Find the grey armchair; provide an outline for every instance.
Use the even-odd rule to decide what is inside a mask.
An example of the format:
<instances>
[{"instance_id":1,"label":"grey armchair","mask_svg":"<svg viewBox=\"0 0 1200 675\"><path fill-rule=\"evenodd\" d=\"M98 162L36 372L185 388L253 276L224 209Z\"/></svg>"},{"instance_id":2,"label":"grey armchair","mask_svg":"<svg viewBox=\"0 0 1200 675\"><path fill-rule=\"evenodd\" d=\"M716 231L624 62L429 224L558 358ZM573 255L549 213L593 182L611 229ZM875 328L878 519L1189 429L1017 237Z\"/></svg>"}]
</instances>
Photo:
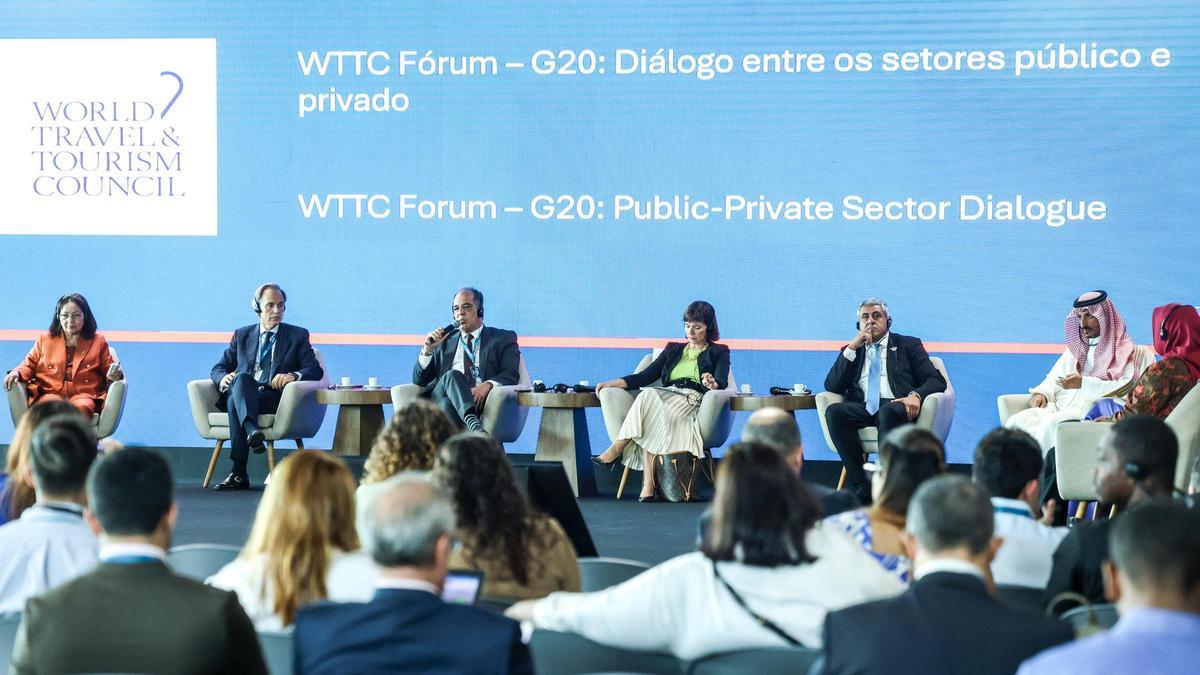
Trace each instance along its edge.
<instances>
[{"instance_id":1,"label":"grey armchair","mask_svg":"<svg viewBox=\"0 0 1200 675\"><path fill-rule=\"evenodd\" d=\"M99 413L93 415L91 419L97 438L102 439L113 435L117 428L122 416L127 390L127 379L123 379L109 383L104 403ZM7 391L11 419L15 428L28 409L27 394L25 387L18 382ZM110 347L114 360L116 360L116 353Z\"/></svg>"},{"instance_id":2,"label":"grey armchair","mask_svg":"<svg viewBox=\"0 0 1200 675\"><path fill-rule=\"evenodd\" d=\"M728 402L738 393L732 368L730 368L727 386L724 390L710 390L704 394L697 414L709 476L714 477L711 449L722 446L727 440L732 427L733 416ZM613 388L605 388L598 395L607 433L612 443L617 440L622 425L632 406L638 391ZM641 359L634 372L641 372L661 353L662 349L655 349ZM631 469L626 465L618 488L617 499L621 498Z\"/></svg>"},{"instance_id":3,"label":"grey armchair","mask_svg":"<svg viewBox=\"0 0 1200 675\"><path fill-rule=\"evenodd\" d=\"M518 390L528 390L532 384L523 355L519 363L519 382L515 385L505 385L494 387L487 397L480 419L483 428L500 444L515 442L522 433L528 414L528 408L517 403ZM391 387L391 397L394 410L420 397L423 388L414 384L402 384Z\"/></svg>"},{"instance_id":4,"label":"grey armchair","mask_svg":"<svg viewBox=\"0 0 1200 675\"><path fill-rule=\"evenodd\" d=\"M328 371L319 350L313 349L314 353L324 373L320 380L292 382L284 387L276 414L259 415L258 424L265 437L270 470L274 469L274 441L284 439L294 440L298 449L303 449L303 439L314 437L319 430L325 416L326 406L316 402L316 391L328 387ZM230 439L228 413L219 411L216 406L218 392L216 384L210 379L191 380L187 386L193 421L198 434L203 438L216 441L203 484L208 487L224 442Z\"/></svg>"},{"instance_id":5,"label":"grey armchair","mask_svg":"<svg viewBox=\"0 0 1200 675\"><path fill-rule=\"evenodd\" d=\"M956 400L954 389L943 362L940 357L930 357L931 363L946 380L946 388L944 392L932 394L924 399L919 415L913 422L917 427L930 431L944 443L950 431L954 415ZM842 395L831 392L822 392L816 395L817 412L820 425L829 448L836 449L828 429L825 413L829 406L844 400ZM874 427L867 427L859 431L865 456L878 452L878 430ZM846 472L843 466L837 489L844 487Z\"/></svg>"}]
</instances>

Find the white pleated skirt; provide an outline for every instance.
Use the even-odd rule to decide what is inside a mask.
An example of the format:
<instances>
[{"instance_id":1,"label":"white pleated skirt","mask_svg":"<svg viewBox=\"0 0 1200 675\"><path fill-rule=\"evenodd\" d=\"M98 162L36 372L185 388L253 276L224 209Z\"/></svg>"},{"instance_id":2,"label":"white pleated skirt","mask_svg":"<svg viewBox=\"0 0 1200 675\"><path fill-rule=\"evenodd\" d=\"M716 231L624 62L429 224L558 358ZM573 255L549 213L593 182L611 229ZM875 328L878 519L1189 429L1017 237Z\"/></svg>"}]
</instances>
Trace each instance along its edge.
<instances>
[{"instance_id":1,"label":"white pleated skirt","mask_svg":"<svg viewBox=\"0 0 1200 675\"><path fill-rule=\"evenodd\" d=\"M642 451L656 455L685 452L701 457L703 452L703 442L698 421L698 413L702 398L699 392L673 387L642 389L623 422L618 437L632 441L625 448L621 462L633 470L643 470Z\"/></svg>"}]
</instances>

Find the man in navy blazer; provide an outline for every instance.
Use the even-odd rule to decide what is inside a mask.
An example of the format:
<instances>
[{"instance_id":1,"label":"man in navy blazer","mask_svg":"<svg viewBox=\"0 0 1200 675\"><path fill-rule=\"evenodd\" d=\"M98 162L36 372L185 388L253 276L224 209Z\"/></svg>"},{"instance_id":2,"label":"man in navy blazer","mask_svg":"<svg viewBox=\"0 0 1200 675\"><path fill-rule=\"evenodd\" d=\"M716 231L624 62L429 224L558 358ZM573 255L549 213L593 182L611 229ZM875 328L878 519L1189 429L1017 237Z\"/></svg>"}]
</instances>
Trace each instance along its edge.
<instances>
[{"instance_id":1,"label":"man in navy blazer","mask_svg":"<svg viewBox=\"0 0 1200 675\"><path fill-rule=\"evenodd\" d=\"M375 597L368 603L318 602L300 610L294 628L294 672L298 675L336 673L521 674L534 672L529 651L522 641L518 622L469 606L443 603L440 595L447 575L455 525L453 507L443 490L416 473L402 473L388 480L368 501L359 527L364 546L380 568Z\"/></svg>"},{"instance_id":2,"label":"man in navy blazer","mask_svg":"<svg viewBox=\"0 0 1200 675\"><path fill-rule=\"evenodd\" d=\"M273 282L257 288L250 307L259 315L259 322L236 330L220 361L212 368L211 379L219 388L217 407L228 412L229 418L232 470L228 477L213 488L220 491L248 489L247 458L250 450L260 454L264 449L264 436L257 425L258 415L276 412L284 387L291 382L302 380L319 380L324 374L310 343L308 329L282 323L287 297L282 288Z\"/></svg>"},{"instance_id":3,"label":"man in navy blazer","mask_svg":"<svg viewBox=\"0 0 1200 675\"><path fill-rule=\"evenodd\" d=\"M886 302L871 297L861 303L858 312L858 334L839 354L825 379L825 390L843 396L845 400L827 407L825 415L829 433L846 469L849 486L864 504L870 503L870 486L862 467L865 458L858 430L867 427L877 427L880 440L893 428L910 422L919 414L922 401L931 394L945 391L946 381L932 363L920 339L889 332L892 323Z\"/></svg>"},{"instance_id":4,"label":"man in navy blazer","mask_svg":"<svg viewBox=\"0 0 1200 675\"><path fill-rule=\"evenodd\" d=\"M484 326L482 320L484 315L483 294L475 288L464 287L455 294L452 307L456 327L449 330L439 328L429 333L413 370L413 383L425 388L425 392L454 419L471 431L483 431L480 418L487 397L494 386L513 385L519 382L520 354L516 332Z\"/></svg>"}]
</instances>

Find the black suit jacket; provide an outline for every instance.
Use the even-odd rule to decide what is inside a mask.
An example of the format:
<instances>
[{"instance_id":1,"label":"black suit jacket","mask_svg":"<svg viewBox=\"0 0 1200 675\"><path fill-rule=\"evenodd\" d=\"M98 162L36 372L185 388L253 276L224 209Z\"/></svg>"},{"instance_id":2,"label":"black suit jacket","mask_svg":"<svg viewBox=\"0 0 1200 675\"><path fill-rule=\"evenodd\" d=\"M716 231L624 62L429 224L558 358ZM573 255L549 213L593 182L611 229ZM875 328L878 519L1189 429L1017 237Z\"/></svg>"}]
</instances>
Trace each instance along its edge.
<instances>
[{"instance_id":1,"label":"black suit jacket","mask_svg":"<svg viewBox=\"0 0 1200 675\"><path fill-rule=\"evenodd\" d=\"M297 675L327 673L428 673L496 675L533 673L529 649L522 643L519 624L507 618L472 607L444 603L439 597L425 591L380 589L369 603L347 603L319 602L301 609L296 620L294 636L294 671Z\"/></svg>"},{"instance_id":2,"label":"black suit jacket","mask_svg":"<svg viewBox=\"0 0 1200 675\"><path fill-rule=\"evenodd\" d=\"M520 375L519 371L520 353L517 341L517 334L513 331L485 326L479 336L479 344L476 348L477 360L481 381L493 380L502 385L516 385L519 381ZM443 341L434 352L428 367L421 369L419 362L413 366L413 383L431 390L437 378L452 367L461 336L457 330L452 335Z\"/></svg>"},{"instance_id":3,"label":"black suit jacket","mask_svg":"<svg viewBox=\"0 0 1200 675\"><path fill-rule=\"evenodd\" d=\"M280 324L277 333L269 375L298 373L301 380L320 380L324 373L310 343L309 330L289 324ZM260 326L256 323L236 330L220 361L212 369L210 377L219 387L221 379L228 373L247 372L252 375L259 347Z\"/></svg>"},{"instance_id":4,"label":"black suit jacket","mask_svg":"<svg viewBox=\"0 0 1200 675\"><path fill-rule=\"evenodd\" d=\"M947 382L933 365L920 339L891 332L888 338L888 350L886 368L889 385L897 398L904 397L915 390L923 401L928 395L945 391ZM856 358L852 363L839 353L825 380L825 390L842 395L848 401L865 402L865 394L859 385L862 370L869 359L866 346L856 349Z\"/></svg>"},{"instance_id":5,"label":"black suit jacket","mask_svg":"<svg viewBox=\"0 0 1200 675\"><path fill-rule=\"evenodd\" d=\"M686 343L676 342L669 342L657 358L639 373L627 375L623 377L629 389L635 389L655 384L668 385L671 371L680 361ZM699 373L711 373L718 384L718 389L725 389L728 385L728 376L730 365L730 351L727 346L712 342L698 358Z\"/></svg>"},{"instance_id":6,"label":"black suit jacket","mask_svg":"<svg viewBox=\"0 0 1200 675\"><path fill-rule=\"evenodd\" d=\"M982 580L970 574L939 572L922 577L905 593L894 598L864 604L829 613L824 626L824 673L845 673L890 675L929 674L1012 675L1024 660L1050 647L1074 639L1073 630L1069 624L1026 611L1007 607L990 596Z\"/></svg>"},{"instance_id":7,"label":"black suit jacket","mask_svg":"<svg viewBox=\"0 0 1200 675\"><path fill-rule=\"evenodd\" d=\"M235 595L174 574L164 565L157 561L130 565L103 563L87 574L28 601L14 649L13 661L15 673L121 672L128 673L267 673L254 628Z\"/></svg>"},{"instance_id":8,"label":"black suit jacket","mask_svg":"<svg viewBox=\"0 0 1200 675\"><path fill-rule=\"evenodd\" d=\"M1101 564L1109 558L1108 540L1112 525L1119 516L1095 522L1081 522L1072 527L1054 553L1052 570L1044 596L1047 603L1060 593L1070 591L1081 594L1094 603L1105 603L1105 599ZM1064 600L1053 609L1060 614L1080 603Z\"/></svg>"}]
</instances>

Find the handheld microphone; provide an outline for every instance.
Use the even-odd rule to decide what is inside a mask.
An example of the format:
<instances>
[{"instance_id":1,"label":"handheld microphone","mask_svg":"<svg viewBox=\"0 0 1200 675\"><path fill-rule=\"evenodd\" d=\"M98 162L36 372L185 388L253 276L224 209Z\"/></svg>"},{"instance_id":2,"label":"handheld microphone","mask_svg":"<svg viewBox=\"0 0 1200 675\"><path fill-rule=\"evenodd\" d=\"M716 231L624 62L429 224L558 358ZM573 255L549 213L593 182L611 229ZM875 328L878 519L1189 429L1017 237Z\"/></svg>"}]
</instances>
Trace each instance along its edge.
<instances>
[{"instance_id":1,"label":"handheld microphone","mask_svg":"<svg viewBox=\"0 0 1200 675\"><path fill-rule=\"evenodd\" d=\"M444 334L448 334L459 327L460 322L456 320L449 324L442 329ZM432 337L427 337L425 344L427 346L431 345L433 341Z\"/></svg>"}]
</instances>

